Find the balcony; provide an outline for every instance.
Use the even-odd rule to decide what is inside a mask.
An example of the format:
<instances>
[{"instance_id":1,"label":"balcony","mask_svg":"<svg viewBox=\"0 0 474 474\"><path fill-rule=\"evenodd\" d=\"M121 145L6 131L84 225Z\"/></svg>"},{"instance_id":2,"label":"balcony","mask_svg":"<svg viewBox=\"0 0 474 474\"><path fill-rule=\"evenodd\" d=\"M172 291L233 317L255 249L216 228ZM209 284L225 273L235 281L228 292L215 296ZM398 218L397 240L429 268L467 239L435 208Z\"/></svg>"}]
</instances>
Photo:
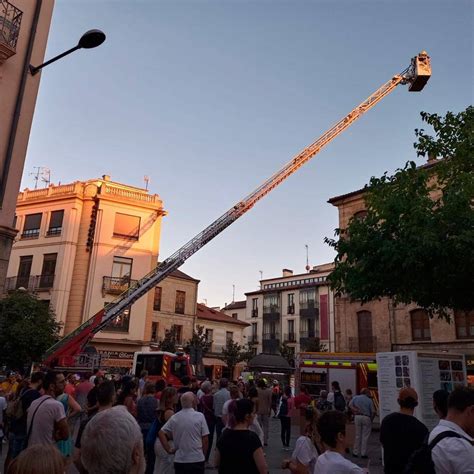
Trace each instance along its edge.
<instances>
[{"instance_id":1,"label":"balcony","mask_svg":"<svg viewBox=\"0 0 474 474\"><path fill-rule=\"evenodd\" d=\"M287 308L287 314L295 314L295 306L293 305L289 305Z\"/></svg>"},{"instance_id":2,"label":"balcony","mask_svg":"<svg viewBox=\"0 0 474 474\"><path fill-rule=\"evenodd\" d=\"M1 64L16 53L16 48L23 14L22 11L17 8L9 2L5 0L0 0L0 64Z\"/></svg>"},{"instance_id":3,"label":"balcony","mask_svg":"<svg viewBox=\"0 0 474 474\"><path fill-rule=\"evenodd\" d=\"M354 352L371 353L377 351L377 339L374 335L362 338L354 337L349 337L349 352Z\"/></svg>"},{"instance_id":4,"label":"balcony","mask_svg":"<svg viewBox=\"0 0 474 474\"><path fill-rule=\"evenodd\" d=\"M264 308L263 313L263 320L266 322L274 321L277 322L280 320L281 313L280 312L280 308L276 306L271 306L273 307Z\"/></svg>"},{"instance_id":5,"label":"balcony","mask_svg":"<svg viewBox=\"0 0 474 474\"><path fill-rule=\"evenodd\" d=\"M264 333L262 342L263 348L263 353L275 354L279 351L280 343L280 337L279 333Z\"/></svg>"},{"instance_id":6,"label":"balcony","mask_svg":"<svg viewBox=\"0 0 474 474\"><path fill-rule=\"evenodd\" d=\"M304 306L300 304L300 309L299 311L300 317L305 318L315 318L319 317L319 306L317 305L306 305Z\"/></svg>"},{"instance_id":7,"label":"balcony","mask_svg":"<svg viewBox=\"0 0 474 474\"><path fill-rule=\"evenodd\" d=\"M102 292L108 294L113 294L118 295L129 289L129 287L137 282L137 280L132 280L128 277L112 277L104 276L103 279Z\"/></svg>"},{"instance_id":8,"label":"balcony","mask_svg":"<svg viewBox=\"0 0 474 474\"><path fill-rule=\"evenodd\" d=\"M257 344L259 343L259 339L257 334L253 334L249 336L248 341L251 344Z\"/></svg>"},{"instance_id":9,"label":"balcony","mask_svg":"<svg viewBox=\"0 0 474 474\"><path fill-rule=\"evenodd\" d=\"M251 317L254 318L258 317L258 309L252 309Z\"/></svg>"},{"instance_id":10,"label":"balcony","mask_svg":"<svg viewBox=\"0 0 474 474\"><path fill-rule=\"evenodd\" d=\"M289 343L295 343L296 341L296 333L289 333L284 335L284 342Z\"/></svg>"},{"instance_id":11,"label":"balcony","mask_svg":"<svg viewBox=\"0 0 474 474\"><path fill-rule=\"evenodd\" d=\"M19 276L6 278L5 283L5 291L9 292L14 291L18 289L23 288L30 292L42 291L51 289L53 287L55 275L37 275L35 276Z\"/></svg>"},{"instance_id":12,"label":"balcony","mask_svg":"<svg viewBox=\"0 0 474 474\"><path fill-rule=\"evenodd\" d=\"M318 337L320 335L318 335L316 330L312 330L308 331L300 331L300 339L302 339Z\"/></svg>"}]
</instances>

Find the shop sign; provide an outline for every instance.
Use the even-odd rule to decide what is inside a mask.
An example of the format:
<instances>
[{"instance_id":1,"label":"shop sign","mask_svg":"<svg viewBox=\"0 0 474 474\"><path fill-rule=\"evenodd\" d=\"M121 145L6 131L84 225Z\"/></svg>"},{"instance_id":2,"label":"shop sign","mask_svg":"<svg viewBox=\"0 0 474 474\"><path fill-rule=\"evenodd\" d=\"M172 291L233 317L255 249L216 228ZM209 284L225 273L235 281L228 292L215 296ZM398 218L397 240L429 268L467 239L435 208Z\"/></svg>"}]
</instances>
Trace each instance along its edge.
<instances>
[{"instance_id":1,"label":"shop sign","mask_svg":"<svg viewBox=\"0 0 474 474\"><path fill-rule=\"evenodd\" d=\"M118 351L114 351L100 350L98 351L102 358L109 359L121 359L132 360L134 356L134 352Z\"/></svg>"}]
</instances>

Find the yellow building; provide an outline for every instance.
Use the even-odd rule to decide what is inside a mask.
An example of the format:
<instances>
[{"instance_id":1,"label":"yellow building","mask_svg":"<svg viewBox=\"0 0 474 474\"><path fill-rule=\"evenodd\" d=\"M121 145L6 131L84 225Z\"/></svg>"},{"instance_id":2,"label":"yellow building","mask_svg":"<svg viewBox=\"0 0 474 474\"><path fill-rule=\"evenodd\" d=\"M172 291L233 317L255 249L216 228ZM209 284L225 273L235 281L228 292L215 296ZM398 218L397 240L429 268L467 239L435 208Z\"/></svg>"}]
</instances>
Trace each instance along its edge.
<instances>
[{"instance_id":1,"label":"yellow building","mask_svg":"<svg viewBox=\"0 0 474 474\"><path fill-rule=\"evenodd\" d=\"M12 243L16 235L13 225L17 195L20 185L39 85L41 74L33 76L29 73L29 64L39 65L43 62L53 9L54 0L29 0L0 0L0 115L1 119L0 134L0 294L2 294Z\"/></svg>"},{"instance_id":2,"label":"yellow building","mask_svg":"<svg viewBox=\"0 0 474 474\"><path fill-rule=\"evenodd\" d=\"M63 326L62 334L67 334L101 309L123 291L134 281L144 276L155 266L158 258L162 217L166 214L160 197L143 189L114 182L107 175L101 178L33 190L26 190L18 194L15 226L18 232L18 236L13 246L5 287L7 291L23 287L36 293L39 298L48 302ZM110 365L129 366L135 350L148 350L152 334L154 316L153 305L156 298L154 292L150 292L93 339L93 345L101 352L111 357ZM196 313L191 301L197 297L190 294L187 305L190 314Z\"/></svg>"}]
</instances>

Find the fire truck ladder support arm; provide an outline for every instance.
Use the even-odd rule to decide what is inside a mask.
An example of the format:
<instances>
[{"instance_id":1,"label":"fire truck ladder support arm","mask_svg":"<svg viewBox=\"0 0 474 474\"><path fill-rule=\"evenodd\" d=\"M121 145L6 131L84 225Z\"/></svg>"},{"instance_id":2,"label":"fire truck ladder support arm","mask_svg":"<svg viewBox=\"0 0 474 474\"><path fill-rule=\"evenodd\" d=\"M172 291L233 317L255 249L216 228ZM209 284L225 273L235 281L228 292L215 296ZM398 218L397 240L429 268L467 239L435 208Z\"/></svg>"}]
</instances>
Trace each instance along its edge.
<instances>
[{"instance_id":1,"label":"fire truck ladder support arm","mask_svg":"<svg viewBox=\"0 0 474 474\"><path fill-rule=\"evenodd\" d=\"M182 265L185 261L249 210L261 199L313 157L324 147L391 92L400 84L409 84L409 91L421 91L431 75L431 68L430 59L426 52L422 52L411 60L410 66L384 84L369 97L327 131L313 143L303 150L249 195L240 201L225 213L164 261L158 264L156 268L124 292L116 299L76 329L51 347L46 353L44 359L44 365L51 365L61 357L77 355L91 338L136 301L157 285L161 281Z\"/></svg>"}]
</instances>

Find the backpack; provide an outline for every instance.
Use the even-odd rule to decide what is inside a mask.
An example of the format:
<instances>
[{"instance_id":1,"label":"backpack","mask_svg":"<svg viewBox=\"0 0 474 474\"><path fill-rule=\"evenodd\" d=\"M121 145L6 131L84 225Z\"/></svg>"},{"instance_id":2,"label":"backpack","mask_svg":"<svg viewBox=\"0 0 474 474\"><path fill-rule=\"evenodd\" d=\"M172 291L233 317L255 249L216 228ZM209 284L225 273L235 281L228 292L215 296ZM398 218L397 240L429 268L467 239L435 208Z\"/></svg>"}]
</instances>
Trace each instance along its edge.
<instances>
[{"instance_id":1,"label":"backpack","mask_svg":"<svg viewBox=\"0 0 474 474\"><path fill-rule=\"evenodd\" d=\"M287 417L288 415L288 399L286 398L282 398L281 401L279 410L278 415L280 417Z\"/></svg>"},{"instance_id":2,"label":"backpack","mask_svg":"<svg viewBox=\"0 0 474 474\"><path fill-rule=\"evenodd\" d=\"M26 393L32 390L30 387L19 396L8 404L6 412L7 417L14 420L19 420L24 417L25 414L23 408L23 398Z\"/></svg>"},{"instance_id":3,"label":"backpack","mask_svg":"<svg viewBox=\"0 0 474 474\"><path fill-rule=\"evenodd\" d=\"M426 437L421 447L412 453L405 469L405 474L436 474L435 467L432 457L432 449L442 440L446 438L460 438L468 440L461 435L451 430L447 430L440 433L428 444L429 433Z\"/></svg>"},{"instance_id":4,"label":"backpack","mask_svg":"<svg viewBox=\"0 0 474 474\"><path fill-rule=\"evenodd\" d=\"M342 412L345 411L346 405L346 403L344 397L340 391L336 391L335 393L334 391L334 408L337 410Z\"/></svg>"}]
</instances>

